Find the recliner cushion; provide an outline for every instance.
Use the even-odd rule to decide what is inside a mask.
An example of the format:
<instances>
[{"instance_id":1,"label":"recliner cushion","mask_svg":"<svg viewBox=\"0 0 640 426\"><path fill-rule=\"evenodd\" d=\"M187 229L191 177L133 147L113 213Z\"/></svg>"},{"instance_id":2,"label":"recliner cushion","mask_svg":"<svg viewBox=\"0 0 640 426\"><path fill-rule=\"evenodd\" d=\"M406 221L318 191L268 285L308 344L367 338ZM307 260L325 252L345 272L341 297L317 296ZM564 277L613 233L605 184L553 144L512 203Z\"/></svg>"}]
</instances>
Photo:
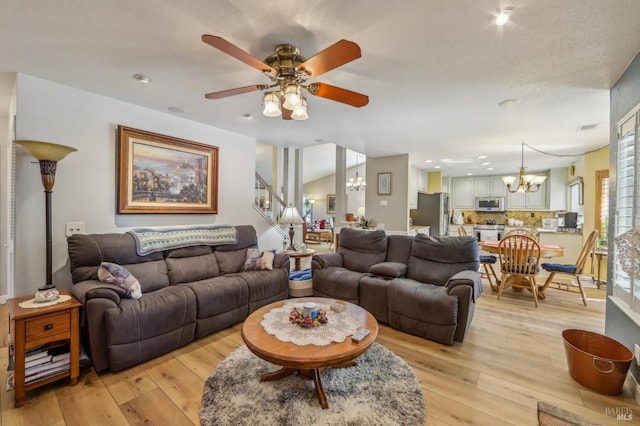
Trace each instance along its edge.
<instances>
[{"instance_id":1,"label":"recliner cushion","mask_svg":"<svg viewBox=\"0 0 640 426\"><path fill-rule=\"evenodd\" d=\"M463 270L477 271L480 265L479 254L479 246L477 240L471 236L448 237L431 237L420 234L414 237L411 254L408 264L407 277L420 282L440 285L444 285L450 277Z\"/></svg>"},{"instance_id":2,"label":"recliner cushion","mask_svg":"<svg viewBox=\"0 0 640 426\"><path fill-rule=\"evenodd\" d=\"M385 261L388 241L386 234L383 230L371 231L358 230L347 228L343 228L340 232L340 245L337 253L342 254L344 267L351 270L363 273L367 272L372 265Z\"/></svg>"},{"instance_id":3,"label":"recliner cushion","mask_svg":"<svg viewBox=\"0 0 640 426\"><path fill-rule=\"evenodd\" d=\"M216 256L212 253L200 256L179 258L165 258L167 264L169 279L171 284L183 283L202 280L215 277L221 274L218 265Z\"/></svg>"}]
</instances>

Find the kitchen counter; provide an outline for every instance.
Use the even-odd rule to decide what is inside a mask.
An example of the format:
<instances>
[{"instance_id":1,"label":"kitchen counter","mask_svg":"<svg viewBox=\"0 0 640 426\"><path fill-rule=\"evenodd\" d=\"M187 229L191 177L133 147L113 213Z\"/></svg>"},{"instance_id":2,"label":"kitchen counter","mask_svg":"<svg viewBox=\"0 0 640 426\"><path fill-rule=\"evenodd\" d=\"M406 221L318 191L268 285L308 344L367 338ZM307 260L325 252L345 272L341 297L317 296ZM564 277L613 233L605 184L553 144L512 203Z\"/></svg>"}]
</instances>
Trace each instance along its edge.
<instances>
[{"instance_id":1,"label":"kitchen counter","mask_svg":"<svg viewBox=\"0 0 640 426\"><path fill-rule=\"evenodd\" d=\"M565 230L550 229L540 228L536 228L539 233L552 233L571 234L575 234L582 235L582 230L577 228L574 230L569 231Z\"/></svg>"}]
</instances>

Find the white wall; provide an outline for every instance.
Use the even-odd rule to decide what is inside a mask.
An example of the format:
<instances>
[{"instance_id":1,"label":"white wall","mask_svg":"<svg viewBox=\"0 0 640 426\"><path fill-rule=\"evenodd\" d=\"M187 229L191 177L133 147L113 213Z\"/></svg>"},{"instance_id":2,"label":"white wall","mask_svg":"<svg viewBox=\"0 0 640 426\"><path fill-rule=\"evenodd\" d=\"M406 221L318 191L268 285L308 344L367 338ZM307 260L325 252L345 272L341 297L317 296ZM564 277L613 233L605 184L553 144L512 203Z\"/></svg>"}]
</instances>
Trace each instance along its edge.
<instances>
[{"instance_id":1,"label":"white wall","mask_svg":"<svg viewBox=\"0 0 640 426\"><path fill-rule=\"evenodd\" d=\"M241 224L256 224L260 235L266 232L251 205L253 201L256 144L253 139L182 118L137 106L19 73L17 88L17 117L16 138L49 141L74 147L78 150L59 162L52 198L53 250L54 284L64 289L71 286L69 271L66 238L64 234L65 223L69 221L85 222L87 233L124 232L133 227L158 226L215 223L236 225ZM219 215L116 215L116 131L118 124L211 145L219 146ZM38 165L28 154L20 152L17 159L16 186L17 226L16 233L16 295L33 293L45 280L45 247L44 196Z\"/></svg>"},{"instance_id":2,"label":"white wall","mask_svg":"<svg viewBox=\"0 0 640 426\"><path fill-rule=\"evenodd\" d=\"M326 198L327 194L336 194L336 175L332 174L316 180L304 184L304 194L310 194L315 201L313 208L313 216L314 220L320 220L325 219L331 216L326 210L327 205ZM358 211L358 207L365 207L365 191L346 191L347 201L346 212L356 215ZM356 170L356 166L347 170L347 176L354 177ZM370 184L366 179L366 174L363 169L362 164L359 170L359 175L364 178L368 185ZM344 221L344 218L336 218L336 222Z\"/></svg>"}]
</instances>

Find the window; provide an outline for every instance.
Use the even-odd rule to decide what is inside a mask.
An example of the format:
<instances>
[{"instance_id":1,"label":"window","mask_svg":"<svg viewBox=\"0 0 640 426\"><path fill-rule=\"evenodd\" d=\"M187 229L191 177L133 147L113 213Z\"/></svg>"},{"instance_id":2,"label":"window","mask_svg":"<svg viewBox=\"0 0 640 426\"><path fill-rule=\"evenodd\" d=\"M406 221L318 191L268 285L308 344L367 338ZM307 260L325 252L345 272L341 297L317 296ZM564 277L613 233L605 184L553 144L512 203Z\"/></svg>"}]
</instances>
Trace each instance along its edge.
<instances>
[{"instance_id":1,"label":"window","mask_svg":"<svg viewBox=\"0 0 640 426\"><path fill-rule=\"evenodd\" d=\"M638 138L638 124L640 120L640 109L636 109L618 124L618 137L616 151L616 191L614 224L613 267L612 275L613 289L612 293L613 299L621 308L640 315L640 248L640 142Z\"/></svg>"},{"instance_id":2,"label":"window","mask_svg":"<svg viewBox=\"0 0 640 426\"><path fill-rule=\"evenodd\" d=\"M600 237L598 247L607 247L608 236L609 212L609 170L600 170L596 172L596 202L595 223L595 227L599 232Z\"/></svg>"}]
</instances>

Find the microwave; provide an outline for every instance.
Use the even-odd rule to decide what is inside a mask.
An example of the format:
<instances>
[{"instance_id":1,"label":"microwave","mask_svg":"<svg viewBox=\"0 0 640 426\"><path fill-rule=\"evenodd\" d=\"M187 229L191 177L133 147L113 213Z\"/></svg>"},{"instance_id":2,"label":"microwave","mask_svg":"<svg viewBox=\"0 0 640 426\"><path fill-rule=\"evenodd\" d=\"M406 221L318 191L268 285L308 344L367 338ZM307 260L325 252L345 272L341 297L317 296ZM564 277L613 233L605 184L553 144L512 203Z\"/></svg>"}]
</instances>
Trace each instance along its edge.
<instances>
[{"instance_id":1,"label":"microwave","mask_svg":"<svg viewBox=\"0 0 640 426\"><path fill-rule=\"evenodd\" d=\"M493 197L475 197L475 211L480 212L505 212L505 197L499 196Z\"/></svg>"}]
</instances>

